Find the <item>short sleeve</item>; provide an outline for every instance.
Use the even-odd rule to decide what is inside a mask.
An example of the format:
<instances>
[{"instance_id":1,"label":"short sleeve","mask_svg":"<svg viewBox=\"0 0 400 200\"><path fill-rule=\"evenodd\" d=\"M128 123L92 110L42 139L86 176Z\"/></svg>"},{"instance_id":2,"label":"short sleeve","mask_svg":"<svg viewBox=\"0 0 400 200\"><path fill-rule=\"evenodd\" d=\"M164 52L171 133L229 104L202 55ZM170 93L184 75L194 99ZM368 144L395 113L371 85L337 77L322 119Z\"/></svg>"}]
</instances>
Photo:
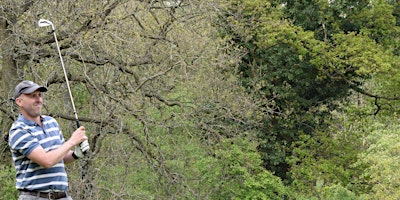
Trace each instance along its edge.
<instances>
[{"instance_id":1,"label":"short sleeve","mask_svg":"<svg viewBox=\"0 0 400 200\"><path fill-rule=\"evenodd\" d=\"M17 129L12 129L10 130L9 141L10 148L15 152L19 152L19 153L24 155L27 156L36 148L40 146L40 145L36 137L31 134L28 130L25 130L21 128L15 128Z\"/></svg>"}]
</instances>

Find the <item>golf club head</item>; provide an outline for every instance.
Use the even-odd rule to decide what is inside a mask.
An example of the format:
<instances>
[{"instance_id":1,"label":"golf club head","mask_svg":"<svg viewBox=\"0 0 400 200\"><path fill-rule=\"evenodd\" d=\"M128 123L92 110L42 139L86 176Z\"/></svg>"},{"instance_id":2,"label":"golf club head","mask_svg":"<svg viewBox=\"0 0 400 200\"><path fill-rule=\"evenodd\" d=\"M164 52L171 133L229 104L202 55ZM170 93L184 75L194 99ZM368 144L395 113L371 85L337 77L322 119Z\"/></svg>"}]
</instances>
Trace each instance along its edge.
<instances>
[{"instance_id":1,"label":"golf club head","mask_svg":"<svg viewBox=\"0 0 400 200\"><path fill-rule=\"evenodd\" d=\"M38 22L38 26L41 27L51 26L53 29L53 23L51 21L43 19L40 19Z\"/></svg>"}]
</instances>

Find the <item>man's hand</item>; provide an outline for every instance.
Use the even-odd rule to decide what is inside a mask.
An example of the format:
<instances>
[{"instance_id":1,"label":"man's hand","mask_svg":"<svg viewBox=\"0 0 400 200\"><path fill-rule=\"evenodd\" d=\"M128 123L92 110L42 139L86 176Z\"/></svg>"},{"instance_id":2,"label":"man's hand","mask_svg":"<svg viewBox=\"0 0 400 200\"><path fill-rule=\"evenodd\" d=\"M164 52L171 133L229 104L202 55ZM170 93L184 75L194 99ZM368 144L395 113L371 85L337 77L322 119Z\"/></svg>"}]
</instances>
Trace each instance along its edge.
<instances>
[{"instance_id":1,"label":"man's hand","mask_svg":"<svg viewBox=\"0 0 400 200\"><path fill-rule=\"evenodd\" d=\"M74 159L78 159L83 157L86 155L90 148L87 137L85 134L85 127L81 126L73 133L69 141L70 141L75 144L72 156L73 156Z\"/></svg>"}]
</instances>

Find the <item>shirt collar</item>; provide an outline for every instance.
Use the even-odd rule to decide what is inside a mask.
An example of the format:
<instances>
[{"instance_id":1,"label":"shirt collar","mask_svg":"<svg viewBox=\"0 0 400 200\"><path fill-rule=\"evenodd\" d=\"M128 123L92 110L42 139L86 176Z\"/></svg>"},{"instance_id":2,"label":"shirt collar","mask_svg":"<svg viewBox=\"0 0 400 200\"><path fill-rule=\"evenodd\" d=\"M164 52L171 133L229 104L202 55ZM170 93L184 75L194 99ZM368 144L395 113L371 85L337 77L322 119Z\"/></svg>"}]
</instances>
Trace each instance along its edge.
<instances>
[{"instance_id":1,"label":"shirt collar","mask_svg":"<svg viewBox=\"0 0 400 200\"><path fill-rule=\"evenodd\" d=\"M26 124L30 126L38 125L37 124L37 123L24 117L22 114L19 114L18 119L18 121L21 121ZM41 114L40 118L42 122L43 120L43 116Z\"/></svg>"}]
</instances>

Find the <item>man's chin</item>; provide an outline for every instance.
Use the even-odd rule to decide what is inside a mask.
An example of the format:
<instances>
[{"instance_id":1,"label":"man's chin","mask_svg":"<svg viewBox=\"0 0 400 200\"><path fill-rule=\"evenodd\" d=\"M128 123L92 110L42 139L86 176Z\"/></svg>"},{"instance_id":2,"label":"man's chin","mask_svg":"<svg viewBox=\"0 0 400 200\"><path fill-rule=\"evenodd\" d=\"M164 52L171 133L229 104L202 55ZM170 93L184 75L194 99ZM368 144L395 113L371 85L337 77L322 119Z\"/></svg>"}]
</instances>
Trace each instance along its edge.
<instances>
[{"instance_id":1,"label":"man's chin","mask_svg":"<svg viewBox=\"0 0 400 200\"><path fill-rule=\"evenodd\" d=\"M41 112L33 112L35 113L30 113L31 116L35 118L41 116Z\"/></svg>"}]
</instances>

